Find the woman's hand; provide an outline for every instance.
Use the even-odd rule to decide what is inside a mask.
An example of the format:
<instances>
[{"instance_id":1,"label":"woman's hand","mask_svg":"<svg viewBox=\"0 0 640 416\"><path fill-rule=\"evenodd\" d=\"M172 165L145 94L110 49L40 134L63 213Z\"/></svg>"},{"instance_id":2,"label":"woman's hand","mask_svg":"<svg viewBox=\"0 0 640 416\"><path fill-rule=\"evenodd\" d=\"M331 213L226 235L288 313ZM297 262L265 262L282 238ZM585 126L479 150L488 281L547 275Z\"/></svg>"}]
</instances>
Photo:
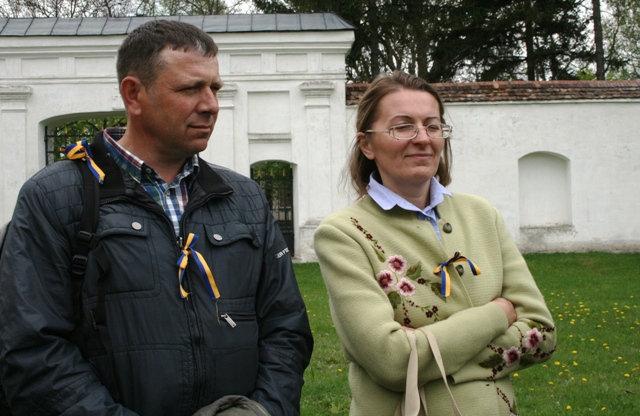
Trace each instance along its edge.
<instances>
[{"instance_id":1,"label":"woman's hand","mask_svg":"<svg viewBox=\"0 0 640 416\"><path fill-rule=\"evenodd\" d=\"M492 301L498 304L503 310L508 320L509 326L511 326L517 319L517 314L513 305L510 301L503 298L497 298Z\"/></svg>"}]
</instances>

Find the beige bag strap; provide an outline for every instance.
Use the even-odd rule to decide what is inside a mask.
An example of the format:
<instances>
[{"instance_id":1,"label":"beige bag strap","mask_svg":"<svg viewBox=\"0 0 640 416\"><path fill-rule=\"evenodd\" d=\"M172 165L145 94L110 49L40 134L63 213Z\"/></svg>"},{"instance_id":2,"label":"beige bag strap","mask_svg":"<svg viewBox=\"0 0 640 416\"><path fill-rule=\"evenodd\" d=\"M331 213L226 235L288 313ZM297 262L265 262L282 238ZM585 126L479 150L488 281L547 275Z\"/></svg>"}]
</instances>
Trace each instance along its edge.
<instances>
[{"instance_id":1,"label":"beige bag strap","mask_svg":"<svg viewBox=\"0 0 640 416\"><path fill-rule=\"evenodd\" d=\"M426 402L423 389L418 389L418 359L416 339L414 331L405 331L411 347L411 351L407 371L405 394L396 412L396 416L418 416L420 411L421 401L426 413Z\"/></svg>"},{"instance_id":2,"label":"beige bag strap","mask_svg":"<svg viewBox=\"0 0 640 416\"><path fill-rule=\"evenodd\" d=\"M461 416L461 413L456 403L453 395L449 387L441 355L437 341L435 337L431 331L425 327L422 327L418 329L423 332L426 336L437 364L440 370L446 388L450 397L451 402L454 413L455 416Z\"/></svg>"},{"instance_id":3,"label":"beige bag strap","mask_svg":"<svg viewBox=\"0 0 640 416\"><path fill-rule=\"evenodd\" d=\"M425 415L428 416L424 389L418 387L418 356L416 338L414 331L406 331L407 336L410 343L411 349L408 366L405 395L396 412L396 416L415 416L419 415L421 402L424 407ZM437 364L440 370L446 388L449 394L453 410L455 416L461 416L461 413L456 403L452 393L449 387L442 359L436 338L431 331L424 327L419 329L426 336Z\"/></svg>"}]
</instances>

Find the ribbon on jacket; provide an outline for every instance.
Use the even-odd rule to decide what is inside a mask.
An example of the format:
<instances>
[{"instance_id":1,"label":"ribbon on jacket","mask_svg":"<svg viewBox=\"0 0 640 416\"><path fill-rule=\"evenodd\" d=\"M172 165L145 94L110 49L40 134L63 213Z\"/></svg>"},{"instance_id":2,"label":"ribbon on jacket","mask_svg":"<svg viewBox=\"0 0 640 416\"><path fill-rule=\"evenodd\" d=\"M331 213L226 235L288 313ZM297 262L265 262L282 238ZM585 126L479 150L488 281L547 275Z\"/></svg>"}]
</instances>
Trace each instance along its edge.
<instances>
[{"instance_id":1,"label":"ribbon on jacket","mask_svg":"<svg viewBox=\"0 0 640 416\"><path fill-rule=\"evenodd\" d=\"M183 248L181 249L182 253L176 264L179 268L178 272L178 276L180 293L182 298L188 298L189 293L185 291L182 285L184 273L187 266L190 254L193 257L203 277L211 299L214 300L220 297L220 294L213 275L208 265L202 255L193 248L198 238L198 236L190 232Z\"/></svg>"},{"instance_id":2,"label":"ribbon on jacket","mask_svg":"<svg viewBox=\"0 0 640 416\"><path fill-rule=\"evenodd\" d=\"M441 278L441 294L444 298L450 296L451 284L451 280L447 268L448 265L458 262L462 262L467 261L474 276L475 275L481 275L480 269L476 266L469 260L465 257L460 254L460 252L456 252L452 257L438 266L433 272L435 275L440 274Z\"/></svg>"},{"instance_id":3,"label":"ribbon on jacket","mask_svg":"<svg viewBox=\"0 0 640 416\"><path fill-rule=\"evenodd\" d=\"M60 148L60 151L64 152L67 158L72 160L81 159L87 162L89 169L101 185L104 179L105 174L97 165L93 159L91 150L88 143L84 138L76 143L67 145Z\"/></svg>"}]
</instances>

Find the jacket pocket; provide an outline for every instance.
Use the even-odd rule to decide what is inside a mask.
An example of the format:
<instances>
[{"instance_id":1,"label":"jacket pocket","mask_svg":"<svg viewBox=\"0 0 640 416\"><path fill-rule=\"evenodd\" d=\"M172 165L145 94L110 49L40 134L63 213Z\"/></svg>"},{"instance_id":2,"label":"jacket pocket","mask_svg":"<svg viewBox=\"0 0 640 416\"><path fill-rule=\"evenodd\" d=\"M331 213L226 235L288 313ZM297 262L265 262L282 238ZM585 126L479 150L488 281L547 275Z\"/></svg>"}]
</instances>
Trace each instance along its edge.
<instances>
[{"instance_id":1,"label":"jacket pocket","mask_svg":"<svg viewBox=\"0 0 640 416\"><path fill-rule=\"evenodd\" d=\"M258 372L259 362L259 331L255 307L255 297L237 299L218 299L218 326L214 339L210 339L214 346L215 380L214 389L216 396L232 394L250 395L253 391Z\"/></svg>"},{"instance_id":2,"label":"jacket pocket","mask_svg":"<svg viewBox=\"0 0 640 416\"><path fill-rule=\"evenodd\" d=\"M228 299L245 298L249 296L255 296L261 274L263 259L262 239L257 226L233 221L226 224L210 225L204 227L206 235L206 245L202 253L211 268L221 294L221 298Z\"/></svg>"},{"instance_id":3,"label":"jacket pocket","mask_svg":"<svg viewBox=\"0 0 640 416\"><path fill-rule=\"evenodd\" d=\"M105 279L107 294L129 293L153 290L156 286L158 270L156 247L152 238L149 221L147 218L121 213L101 213L100 222L96 233L105 251L110 269Z\"/></svg>"},{"instance_id":4,"label":"jacket pocket","mask_svg":"<svg viewBox=\"0 0 640 416\"><path fill-rule=\"evenodd\" d=\"M256 228L252 225L236 221L230 221L232 222L205 226L207 237L210 243L217 247L229 246L233 247L235 242L243 242L250 245L255 248L260 247L262 244L260 236ZM235 248L241 249L243 245L239 245Z\"/></svg>"}]
</instances>

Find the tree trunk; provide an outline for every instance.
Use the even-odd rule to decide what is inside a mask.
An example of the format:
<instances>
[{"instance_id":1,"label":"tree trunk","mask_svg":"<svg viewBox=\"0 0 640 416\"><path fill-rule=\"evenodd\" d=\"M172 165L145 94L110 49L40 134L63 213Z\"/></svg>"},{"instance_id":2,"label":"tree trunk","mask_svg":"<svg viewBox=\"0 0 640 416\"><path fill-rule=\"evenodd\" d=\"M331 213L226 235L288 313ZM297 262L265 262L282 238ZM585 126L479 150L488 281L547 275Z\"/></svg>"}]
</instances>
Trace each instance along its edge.
<instances>
[{"instance_id":1,"label":"tree trunk","mask_svg":"<svg viewBox=\"0 0 640 416\"><path fill-rule=\"evenodd\" d=\"M375 78L380 72L380 47L378 33L378 12L375 0L368 0L369 19L369 23L371 30L370 46L371 72L371 79Z\"/></svg>"},{"instance_id":2,"label":"tree trunk","mask_svg":"<svg viewBox=\"0 0 640 416\"><path fill-rule=\"evenodd\" d=\"M525 36L526 54L527 76L528 80L535 81L535 71L536 61L534 56L533 37L533 22L534 18L532 9L531 4L531 0L525 0L524 5L525 3Z\"/></svg>"},{"instance_id":3,"label":"tree trunk","mask_svg":"<svg viewBox=\"0 0 640 416\"><path fill-rule=\"evenodd\" d=\"M605 65L603 43L603 36L601 18L600 0L592 0L593 8L594 36L595 40L596 58L596 78L599 80L605 80Z\"/></svg>"}]
</instances>

